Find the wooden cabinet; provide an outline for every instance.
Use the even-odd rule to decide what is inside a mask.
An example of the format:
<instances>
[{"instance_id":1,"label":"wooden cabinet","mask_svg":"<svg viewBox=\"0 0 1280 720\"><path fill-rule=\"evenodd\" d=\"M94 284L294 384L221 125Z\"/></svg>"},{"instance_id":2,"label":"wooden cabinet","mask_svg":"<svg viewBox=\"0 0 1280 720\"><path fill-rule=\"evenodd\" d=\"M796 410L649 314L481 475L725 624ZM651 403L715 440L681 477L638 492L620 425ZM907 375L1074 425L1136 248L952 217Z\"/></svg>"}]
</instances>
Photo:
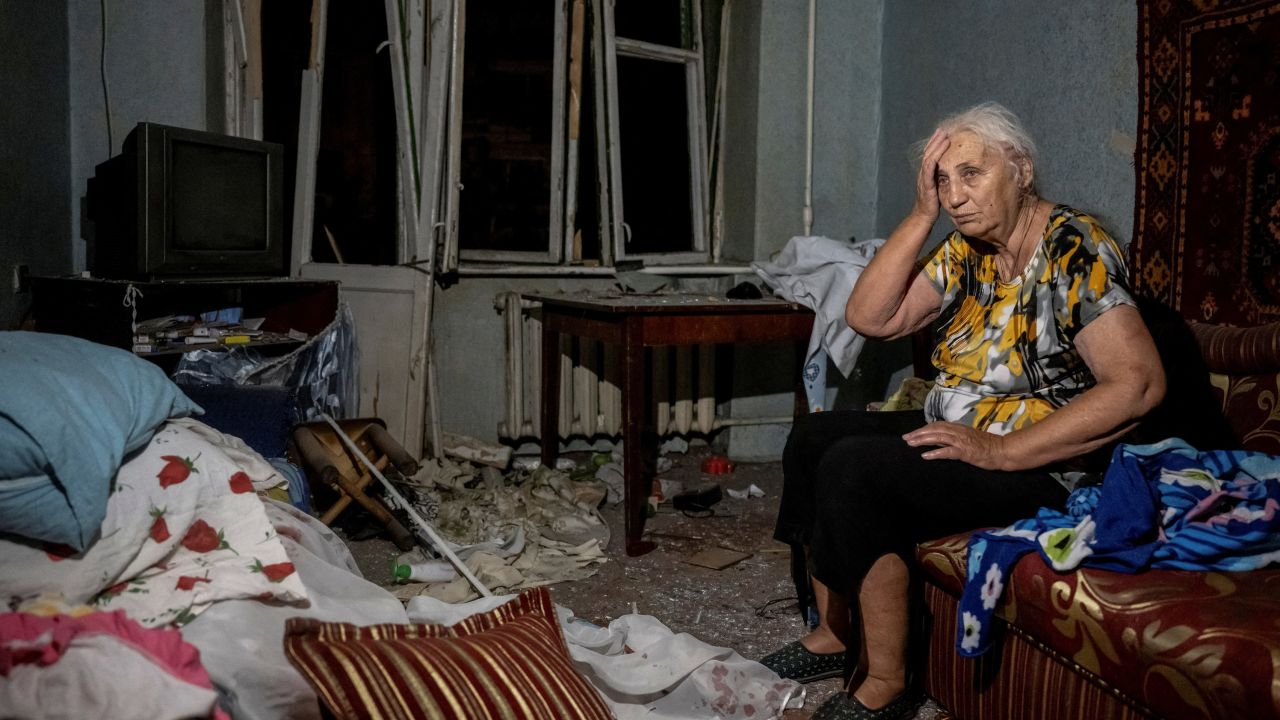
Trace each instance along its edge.
<instances>
[{"instance_id":1,"label":"wooden cabinet","mask_svg":"<svg viewBox=\"0 0 1280 720\"><path fill-rule=\"evenodd\" d=\"M66 277L34 277L32 281L32 316L38 331L72 335L108 345L129 349L133 347L133 322L171 315L195 315L232 307L242 308L244 318L263 318L262 330L273 339L251 341L248 345L275 346L285 350L320 332L336 317L339 295L337 281L284 279L253 279L144 282ZM178 355L180 349L149 354L160 355ZM291 330L295 331L293 339L284 339Z\"/></svg>"}]
</instances>

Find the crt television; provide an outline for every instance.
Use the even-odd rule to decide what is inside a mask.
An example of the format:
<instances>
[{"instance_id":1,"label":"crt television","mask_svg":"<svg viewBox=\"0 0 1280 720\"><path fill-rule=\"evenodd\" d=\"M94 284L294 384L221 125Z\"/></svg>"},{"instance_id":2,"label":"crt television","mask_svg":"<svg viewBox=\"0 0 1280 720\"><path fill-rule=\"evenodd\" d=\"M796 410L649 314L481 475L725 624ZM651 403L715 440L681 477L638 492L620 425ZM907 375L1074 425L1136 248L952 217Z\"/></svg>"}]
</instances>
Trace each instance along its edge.
<instances>
[{"instance_id":1,"label":"crt television","mask_svg":"<svg viewBox=\"0 0 1280 720\"><path fill-rule=\"evenodd\" d=\"M289 274L283 231L283 147L278 144L141 121L127 136L120 154L98 165L87 186L86 211L94 226L87 249L89 268L93 276L115 279L211 278L225 276L279 276Z\"/></svg>"}]
</instances>

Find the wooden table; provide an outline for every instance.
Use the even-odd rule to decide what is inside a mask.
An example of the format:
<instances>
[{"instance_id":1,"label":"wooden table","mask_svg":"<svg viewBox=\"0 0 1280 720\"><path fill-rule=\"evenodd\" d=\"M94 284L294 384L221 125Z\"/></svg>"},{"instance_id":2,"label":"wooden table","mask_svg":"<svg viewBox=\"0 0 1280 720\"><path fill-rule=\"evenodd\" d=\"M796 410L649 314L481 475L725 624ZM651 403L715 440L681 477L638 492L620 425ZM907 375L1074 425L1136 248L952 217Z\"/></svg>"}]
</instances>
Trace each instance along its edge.
<instances>
[{"instance_id":1,"label":"wooden table","mask_svg":"<svg viewBox=\"0 0 1280 720\"><path fill-rule=\"evenodd\" d=\"M800 342L809 340L814 317L810 309L778 299L735 300L705 295L677 294L559 294L525 293L521 296L542 304L542 356L541 458L544 465L553 463L560 448L558 430L561 334L588 338L620 346L623 378L622 398L625 532L626 553L633 556L653 550L654 543L641 540L657 451L657 439L653 423L645 349L651 347L730 343Z\"/></svg>"}]
</instances>

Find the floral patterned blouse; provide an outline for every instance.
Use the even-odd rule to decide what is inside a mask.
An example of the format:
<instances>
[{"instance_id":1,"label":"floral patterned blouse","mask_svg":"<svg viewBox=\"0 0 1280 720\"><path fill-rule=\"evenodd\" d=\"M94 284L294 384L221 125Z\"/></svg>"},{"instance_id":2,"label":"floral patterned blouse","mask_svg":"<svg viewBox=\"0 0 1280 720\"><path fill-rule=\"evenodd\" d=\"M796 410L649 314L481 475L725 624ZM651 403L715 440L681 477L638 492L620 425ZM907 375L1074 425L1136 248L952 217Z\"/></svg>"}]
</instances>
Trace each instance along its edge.
<instances>
[{"instance_id":1,"label":"floral patterned blouse","mask_svg":"<svg viewBox=\"0 0 1280 720\"><path fill-rule=\"evenodd\" d=\"M962 423L1000 436L1036 422L1096 384L1095 379L1075 348L1074 339L1082 328L1113 306L1135 304L1129 292L1127 270L1118 244L1093 217L1060 204L1052 210L1040 243L1020 276L1004 283L997 275L996 255L981 244L968 241L958 230L951 233L926 260L923 270L942 296L933 364L940 372L924 404L927 419Z\"/></svg>"}]
</instances>

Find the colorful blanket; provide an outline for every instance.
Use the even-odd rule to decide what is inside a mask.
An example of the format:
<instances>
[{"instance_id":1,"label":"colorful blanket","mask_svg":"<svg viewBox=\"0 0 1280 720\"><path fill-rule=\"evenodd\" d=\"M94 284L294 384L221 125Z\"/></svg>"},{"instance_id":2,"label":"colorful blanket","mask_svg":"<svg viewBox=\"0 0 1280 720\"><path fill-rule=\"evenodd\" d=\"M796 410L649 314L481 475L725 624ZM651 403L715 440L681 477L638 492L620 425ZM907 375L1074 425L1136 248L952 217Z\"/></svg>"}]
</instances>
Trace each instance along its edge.
<instances>
[{"instance_id":1,"label":"colorful blanket","mask_svg":"<svg viewBox=\"0 0 1280 720\"><path fill-rule=\"evenodd\" d=\"M1198 451L1177 438L1150 445L1121 445L1116 448L1102 485L1078 489L1069 497L1065 512L1044 508L1035 516L999 530L975 532L969 542L967 581L961 598L957 632L957 650L964 656L979 656L991 646L990 623L1012 567L1025 554L1038 551L1054 569L1064 573L1083 565L1132 574L1147 568L1248 571L1280 560L1280 457L1247 451Z\"/></svg>"}]
</instances>

